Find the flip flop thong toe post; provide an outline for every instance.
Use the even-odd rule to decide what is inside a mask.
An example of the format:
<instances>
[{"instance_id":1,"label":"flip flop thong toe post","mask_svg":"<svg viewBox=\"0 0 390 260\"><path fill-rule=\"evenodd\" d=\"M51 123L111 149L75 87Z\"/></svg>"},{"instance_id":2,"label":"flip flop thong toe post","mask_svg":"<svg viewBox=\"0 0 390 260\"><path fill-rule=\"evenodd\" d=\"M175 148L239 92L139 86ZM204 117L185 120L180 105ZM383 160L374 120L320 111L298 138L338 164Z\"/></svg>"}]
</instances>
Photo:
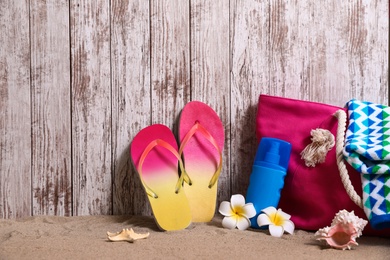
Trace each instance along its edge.
<instances>
[{"instance_id":1,"label":"flip flop thong toe post","mask_svg":"<svg viewBox=\"0 0 390 260\"><path fill-rule=\"evenodd\" d=\"M186 195L182 189L182 185L184 176L179 178L178 164L182 167L183 163L179 154L176 140L170 129L164 125L159 124L155 124L141 130L134 138L131 144L130 151L132 161L137 171L151 206L156 223L163 230L179 230L188 227L191 222L191 214L188 201Z\"/></svg>"},{"instance_id":2,"label":"flip flop thong toe post","mask_svg":"<svg viewBox=\"0 0 390 260\"><path fill-rule=\"evenodd\" d=\"M224 127L219 117L213 109L204 103L197 101L193 101L186 104L180 115L179 130L180 147L179 152L183 158L185 171L188 175L190 181L184 184L184 189L190 205L193 222L209 222L214 216L216 207L217 189L218 178L220 174L222 166L222 151L224 147Z\"/></svg>"}]
</instances>

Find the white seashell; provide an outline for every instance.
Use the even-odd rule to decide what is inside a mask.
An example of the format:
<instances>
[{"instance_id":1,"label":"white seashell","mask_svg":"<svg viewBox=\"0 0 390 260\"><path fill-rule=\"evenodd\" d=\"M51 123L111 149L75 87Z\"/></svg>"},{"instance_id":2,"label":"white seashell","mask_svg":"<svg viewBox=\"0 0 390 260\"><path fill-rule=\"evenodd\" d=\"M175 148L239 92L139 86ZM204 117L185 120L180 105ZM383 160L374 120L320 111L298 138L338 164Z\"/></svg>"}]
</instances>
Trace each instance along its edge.
<instances>
[{"instance_id":1,"label":"white seashell","mask_svg":"<svg viewBox=\"0 0 390 260\"><path fill-rule=\"evenodd\" d=\"M123 241L134 242L135 240L147 238L149 235L149 233L142 234L136 233L135 233L132 228L128 229L124 229L120 232L113 233L109 232L107 232L108 239L111 241Z\"/></svg>"},{"instance_id":2,"label":"white seashell","mask_svg":"<svg viewBox=\"0 0 390 260\"><path fill-rule=\"evenodd\" d=\"M340 210L335 216L332 222L330 227L326 227L318 230L315 234L316 237L318 237L317 240L325 240L329 246L335 248L344 250L347 249L351 249L351 245L358 245L356 238L361 236L364 228L368 222L367 221L356 216L353 211L349 212L345 210Z\"/></svg>"}]
</instances>

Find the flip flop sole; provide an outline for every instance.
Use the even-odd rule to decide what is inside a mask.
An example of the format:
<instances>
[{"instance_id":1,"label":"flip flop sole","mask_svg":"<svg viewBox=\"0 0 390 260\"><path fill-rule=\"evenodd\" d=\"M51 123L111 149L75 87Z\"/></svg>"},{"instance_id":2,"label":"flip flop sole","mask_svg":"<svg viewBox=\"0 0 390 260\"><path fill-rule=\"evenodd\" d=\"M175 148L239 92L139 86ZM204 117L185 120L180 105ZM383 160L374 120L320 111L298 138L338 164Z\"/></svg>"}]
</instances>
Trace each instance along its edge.
<instances>
[{"instance_id":1,"label":"flip flop sole","mask_svg":"<svg viewBox=\"0 0 390 260\"><path fill-rule=\"evenodd\" d=\"M170 151L164 147L157 145L152 148L144 157L142 169L138 169L143 154L148 145L157 140L161 140L168 144L176 151L178 150L177 144L174 136L170 129L164 125L156 124L145 128L136 135L131 143L130 152L133 163L139 175L146 193L150 190L159 197L156 198L150 195L147 196L151 206L156 223L162 230L178 230L186 228L191 222L191 213L186 195L182 188L177 194L174 190L179 178L178 171L178 158Z\"/></svg>"},{"instance_id":2,"label":"flip flop sole","mask_svg":"<svg viewBox=\"0 0 390 260\"><path fill-rule=\"evenodd\" d=\"M214 216L216 208L217 188L217 182L209 189L209 183L217 169L220 162L220 156L219 152L213 144L200 132L196 132L183 147L183 156L186 171L192 181L192 185L185 184L185 191L190 205L193 222L209 222ZM179 127L179 138L182 144L184 138L194 125L198 123L206 129L215 140L221 153L224 147L224 127L219 117L213 109L204 103L197 101L193 101L186 104L181 113Z\"/></svg>"}]
</instances>

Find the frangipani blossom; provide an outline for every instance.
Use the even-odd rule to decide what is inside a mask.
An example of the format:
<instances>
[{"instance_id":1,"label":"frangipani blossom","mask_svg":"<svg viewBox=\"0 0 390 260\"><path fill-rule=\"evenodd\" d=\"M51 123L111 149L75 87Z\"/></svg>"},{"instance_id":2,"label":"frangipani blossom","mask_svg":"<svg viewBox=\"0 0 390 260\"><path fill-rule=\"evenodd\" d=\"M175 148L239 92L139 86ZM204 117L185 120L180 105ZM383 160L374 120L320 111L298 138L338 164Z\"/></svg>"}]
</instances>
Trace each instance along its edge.
<instances>
[{"instance_id":1,"label":"frangipani blossom","mask_svg":"<svg viewBox=\"0 0 390 260\"><path fill-rule=\"evenodd\" d=\"M229 229L234 229L236 226L240 230L246 230L250 225L250 219L256 215L256 211L252 203L245 204L245 199L241 194L231 195L231 199L230 204L228 201L224 201L220 204L219 211L224 217L222 222L222 226Z\"/></svg>"},{"instance_id":2,"label":"frangipani blossom","mask_svg":"<svg viewBox=\"0 0 390 260\"><path fill-rule=\"evenodd\" d=\"M291 216L280 209L276 210L276 208L271 206L266 208L261 211L265 213L259 215L257 219L257 222L260 227L268 225L270 234L275 237L281 237L285 231L290 234L293 234L295 227L294 223L290 220Z\"/></svg>"}]
</instances>

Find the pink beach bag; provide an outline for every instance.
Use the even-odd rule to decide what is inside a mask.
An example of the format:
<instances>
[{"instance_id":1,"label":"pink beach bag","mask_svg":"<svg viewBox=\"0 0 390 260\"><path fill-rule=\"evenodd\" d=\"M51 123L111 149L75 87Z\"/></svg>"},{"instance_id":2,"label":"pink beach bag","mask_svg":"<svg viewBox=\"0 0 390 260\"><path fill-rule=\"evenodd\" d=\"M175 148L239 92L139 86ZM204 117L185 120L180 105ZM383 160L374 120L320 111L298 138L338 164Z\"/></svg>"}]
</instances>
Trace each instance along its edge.
<instances>
[{"instance_id":1,"label":"pink beach bag","mask_svg":"<svg viewBox=\"0 0 390 260\"><path fill-rule=\"evenodd\" d=\"M336 213L343 209L354 212L359 217L367 219L363 209L356 205L351 199L343 185L337 163L335 147L328 151L324 162L318 163L313 167L306 166L305 162L301 157L301 153L311 142L311 130L320 128L329 130L336 139L338 120L333 114L342 108L325 104L260 94L256 123L256 133L258 141L263 137L269 137L278 138L291 143L292 149L287 173L278 207L292 216L291 220L295 223L296 228L314 231L330 225ZM350 181L357 194L362 194L362 187L359 173L347 164L346 165ZM368 223L363 232L365 234L383 236L390 236L390 229L374 230Z\"/></svg>"}]
</instances>

